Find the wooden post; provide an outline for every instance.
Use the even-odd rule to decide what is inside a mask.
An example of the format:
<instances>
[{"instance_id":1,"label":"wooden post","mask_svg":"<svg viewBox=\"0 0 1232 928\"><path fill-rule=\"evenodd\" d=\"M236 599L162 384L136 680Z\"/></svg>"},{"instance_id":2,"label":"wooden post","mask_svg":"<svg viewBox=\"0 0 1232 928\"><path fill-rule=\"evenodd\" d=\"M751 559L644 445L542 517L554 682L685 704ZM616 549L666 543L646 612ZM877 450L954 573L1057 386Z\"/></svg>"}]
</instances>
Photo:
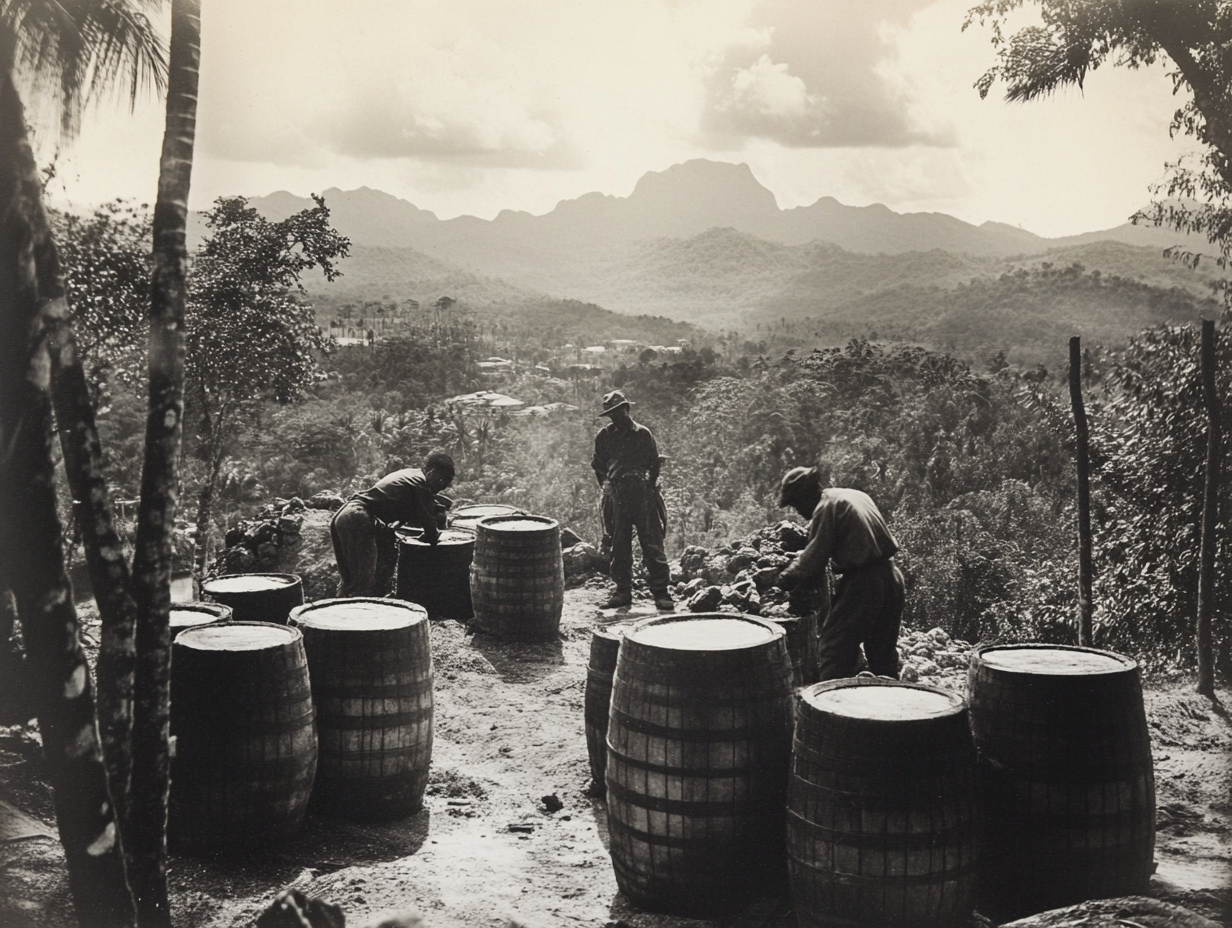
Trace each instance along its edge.
<instances>
[{"instance_id":1,"label":"wooden post","mask_svg":"<svg viewBox=\"0 0 1232 928\"><path fill-rule=\"evenodd\" d=\"M1201 343L1201 371L1208 424L1208 437L1203 509L1202 513L1196 630L1196 645L1198 674L1197 691L1203 695L1214 698L1214 674L1211 620L1211 607L1214 596L1213 581L1220 482L1221 444L1221 406L1216 386L1215 324L1213 320L1203 320Z\"/></svg>"},{"instance_id":2,"label":"wooden post","mask_svg":"<svg viewBox=\"0 0 1232 928\"><path fill-rule=\"evenodd\" d=\"M1069 385L1076 432L1077 497L1079 553L1078 645L1091 647L1093 635L1092 608L1092 583L1093 573L1089 477L1088 428L1081 388L1081 361L1080 338L1076 336L1069 341Z\"/></svg>"}]
</instances>

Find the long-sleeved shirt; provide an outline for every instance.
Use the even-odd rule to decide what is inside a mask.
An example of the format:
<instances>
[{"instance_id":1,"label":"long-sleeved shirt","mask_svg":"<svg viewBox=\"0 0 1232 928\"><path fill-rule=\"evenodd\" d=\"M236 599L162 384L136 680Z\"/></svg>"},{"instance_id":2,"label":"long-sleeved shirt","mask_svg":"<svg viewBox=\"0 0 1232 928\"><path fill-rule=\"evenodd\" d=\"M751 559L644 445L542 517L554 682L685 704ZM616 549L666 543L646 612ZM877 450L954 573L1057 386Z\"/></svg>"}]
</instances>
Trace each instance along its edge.
<instances>
[{"instance_id":1,"label":"long-sleeved shirt","mask_svg":"<svg viewBox=\"0 0 1232 928\"><path fill-rule=\"evenodd\" d=\"M876 505L868 495L859 490L829 487L823 490L821 498L812 515L809 527L809 542L793 564L783 572L808 584L823 575L828 562L832 560L835 573L844 573L892 557L900 548Z\"/></svg>"},{"instance_id":2,"label":"long-sleeved shirt","mask_svg":"<svg viewBox=\"0 0 1232 928\"><path fill-rule=\"evenodd\" d=\"M363 501L367 510L376 518L386 523L401 522L423 527L423 541L432 544L438 539L435 494L429 487L422 471L417 468L407 468L390 473L377 482L373 487L356 494L353 498Z\"/></svg>"},{"instance_id":3,"label":"long-sleeved shirt","mask_svg":"<svg viewBox=\"0 0 1232 928\"><path fill-rule=\"evenodd\" d=\"M630 420L631 428L623 429L614 422L610 423L598 432L595 437L592 467L600 484L633 473L644 473L652 484L657 482L661 465L655 440L650 430L644 426Z\"/></svg>"}]
</instances>

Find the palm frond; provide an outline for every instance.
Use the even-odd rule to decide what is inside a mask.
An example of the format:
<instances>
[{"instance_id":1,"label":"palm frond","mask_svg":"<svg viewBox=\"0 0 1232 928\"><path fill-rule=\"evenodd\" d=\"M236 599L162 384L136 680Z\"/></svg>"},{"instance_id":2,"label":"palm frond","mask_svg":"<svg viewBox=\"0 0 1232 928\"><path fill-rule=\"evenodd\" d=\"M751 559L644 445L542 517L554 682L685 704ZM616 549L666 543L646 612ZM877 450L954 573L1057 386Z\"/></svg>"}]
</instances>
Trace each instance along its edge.
<instances>
[{"instance_id":1,"label":"palm frond","mask_svg":"<svg viewBox=\"0 0 1232 928\"><path fill-rule=\"evenodd\" d=\"M130 106L134 106L139 93L151 89L158 93L164 92L167 78L166 43L149 16L163 5L159 0L0 0L0 33L5 33L14 51L13 62L21 78L59 108L62 135L70 138L77 130L83 108L98 101L104 93L122 82L127 86Z\"/></svg>"}]
</instances>

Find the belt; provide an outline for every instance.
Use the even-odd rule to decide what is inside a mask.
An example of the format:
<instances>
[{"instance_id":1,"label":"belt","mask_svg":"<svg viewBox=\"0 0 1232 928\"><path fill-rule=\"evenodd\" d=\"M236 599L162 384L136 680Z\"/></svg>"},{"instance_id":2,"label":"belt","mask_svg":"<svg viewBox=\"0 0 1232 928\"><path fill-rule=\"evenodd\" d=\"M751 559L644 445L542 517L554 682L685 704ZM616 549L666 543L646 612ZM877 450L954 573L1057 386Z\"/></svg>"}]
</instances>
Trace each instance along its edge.
<instances>
[{"instance_id":1,"label":"belt","mask_svg":"<svg viewBox=\"0 0 1232 928\"><path fill-rule=\"evenodd\" d=\"M645 482L649 480L649 474L646 472L625 472L620 475L608 478L612 482L617 482L630 481Z\"/></svg>"}]
</instances>

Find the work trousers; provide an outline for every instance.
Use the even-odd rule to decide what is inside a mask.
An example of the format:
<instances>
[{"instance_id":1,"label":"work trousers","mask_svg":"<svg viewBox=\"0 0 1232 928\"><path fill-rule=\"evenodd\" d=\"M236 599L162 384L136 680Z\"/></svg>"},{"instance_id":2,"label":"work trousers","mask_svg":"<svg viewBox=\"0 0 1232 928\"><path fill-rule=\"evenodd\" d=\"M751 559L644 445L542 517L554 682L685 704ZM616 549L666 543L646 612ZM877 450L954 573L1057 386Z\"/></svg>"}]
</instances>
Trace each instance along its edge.
<instances>
[{"instance_id":1,"label":"work trousers","mask_svg":"<svg viewBox=\"0 0 1232 928\"><path fill-rule=\"evenodd\" d=\"M397 562L397 543L393 530L373 517L360 500L350 500L336 512L330 523L331 536L340 577L336 592L338 597L384 597L390 595Z\"/></svg>"},{"instance_id":2,"label":"work trousers","mask_svg":"<svg viewBox=\"0 0 1232 928\"><path fill-rule=\"evenodd\" d=\"M658 492L648 480L630 477L609 481L604 485L602 509L605 536L610 538L610 554L609 573L618 591L632 591L632 536L636 529L651 592L667 592L671 580L664 547L664 524L658 504Z\"/></svg>"},{"instance_id":3,"label":"work trousers","mask_svg":"<svg viewBox=\"0 0 1232 928\"><path fill-rule=\"evenodd\" d=\"M842 574L838 579L830 611L819 631L820 681L856 676L858 671L861 643L871 672L876 675L897 679L899 668L897 643L905 599L905 585L902 573L889 559Z\"/></svg>"}]
</instances>

